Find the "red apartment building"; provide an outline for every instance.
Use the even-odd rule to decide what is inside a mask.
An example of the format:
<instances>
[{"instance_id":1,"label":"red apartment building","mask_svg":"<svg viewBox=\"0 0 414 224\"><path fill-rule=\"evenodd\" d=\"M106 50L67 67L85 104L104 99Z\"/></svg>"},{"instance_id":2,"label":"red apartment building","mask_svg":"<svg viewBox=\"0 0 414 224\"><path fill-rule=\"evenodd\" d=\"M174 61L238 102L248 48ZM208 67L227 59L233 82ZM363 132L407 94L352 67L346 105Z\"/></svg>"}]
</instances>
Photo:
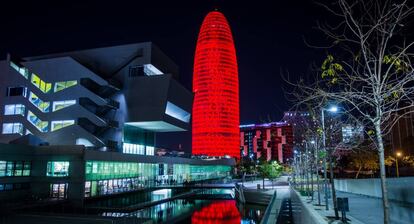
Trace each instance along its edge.
<instances>
[{"instance_id":1,"label":"red apartment building","mask_svg":"<svg viewBox=\"0 0 414 224\"><path fill-rule=\"evenodd\" d=\"M293 131L291 125L285 122L272 122L270 123L258 124L240 125L240 141L241 157L249 157L252 159L258 159L262 157L266 158L267 161L271 160L275 160L281 163L287 163L293 156Z\"/></svg>"}]
</instances>

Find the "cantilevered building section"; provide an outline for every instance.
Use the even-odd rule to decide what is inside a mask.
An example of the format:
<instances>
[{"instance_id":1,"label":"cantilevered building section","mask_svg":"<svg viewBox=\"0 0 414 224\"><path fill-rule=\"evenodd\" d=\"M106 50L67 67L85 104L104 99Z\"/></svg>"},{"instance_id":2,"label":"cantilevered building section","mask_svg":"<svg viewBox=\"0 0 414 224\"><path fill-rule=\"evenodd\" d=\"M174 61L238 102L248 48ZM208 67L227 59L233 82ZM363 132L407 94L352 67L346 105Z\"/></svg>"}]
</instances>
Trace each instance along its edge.
<instances>
[{"instance_id":1,"label":"cantilevered building section","mask_svg":"<svg viewBox=\"0 0 414 224\"><path fill-rule=\"evenodd\" d=\"M239 142L239 100L238 69L234 44L231 31L228 22L222 13L214 11L205 16L198 38L195 56L193 80L193 88L194 96L192 128L192 154L202 154L210 156L222 156L227 155L238 158L240 157Z\"/></svg>"},{"instance_id":2,"label":"cantilevered building section","mask_svg":"<svg viewBox=\"0 0 414 224\"><path fill-rule=\"evenodd\" d=\"M154 155L154 133L159 132L184 131L189 129L192 94L175 80L178 74L178 67L151 42L141 43L92 49L25 58L21 59L10 57L0 62L0 88L2 93L0 97L0 142L5 143L12 142L21 143L34 142L53 145L81 145L106 151L120 151L126 153L149 155Z\"/></svg>"}]
</instances>

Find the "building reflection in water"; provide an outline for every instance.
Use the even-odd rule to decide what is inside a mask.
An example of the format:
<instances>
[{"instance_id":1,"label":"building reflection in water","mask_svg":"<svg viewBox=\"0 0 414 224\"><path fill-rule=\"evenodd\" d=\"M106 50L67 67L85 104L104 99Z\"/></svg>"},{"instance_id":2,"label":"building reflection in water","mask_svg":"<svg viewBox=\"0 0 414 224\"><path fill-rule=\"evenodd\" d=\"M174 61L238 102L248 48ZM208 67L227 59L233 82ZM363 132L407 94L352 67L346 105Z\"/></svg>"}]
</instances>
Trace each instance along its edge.
<instances>
[{"instance_id":1,"label":"building reflection in water","mask_svg":"<svg viewBox=\"0 0 414 224\"><path fill-rule=\"evenodd\" d=\"M192 215L191 222L193 224L218 224L222 223L231 224L241 224L241 215L236 205L236 200L224 200L222 201L212 201L209 205L205 206L199 210L194 212Z\"/></svg>"}]
</instances>

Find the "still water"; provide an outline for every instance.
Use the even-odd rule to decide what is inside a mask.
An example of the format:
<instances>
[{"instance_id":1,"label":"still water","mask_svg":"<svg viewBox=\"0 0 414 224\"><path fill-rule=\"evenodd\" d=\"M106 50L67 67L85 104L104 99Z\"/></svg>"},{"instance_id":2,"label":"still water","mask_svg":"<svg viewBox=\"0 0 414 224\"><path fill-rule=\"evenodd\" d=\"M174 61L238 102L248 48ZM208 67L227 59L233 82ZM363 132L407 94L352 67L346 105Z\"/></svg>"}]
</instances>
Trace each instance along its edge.
<instances>
[{"instance_id":1,"label":"still water","mask_svg":"<svg viewBox=\"0 0 414 224\"><path fill-rule=\"evenodd\" d=\"M146 223L188 223L197 224L201 223L206 224L219 224L224 223L229 224L252 223L259 223L263 215L266 208L265 206L247 205L238 204L235 200L201 200L178 199L160 204L147 208L127 213L113 212L106 212L101 215L105 216L116 217L129 219L134 218Z\"/></svg>"}]
</instances>

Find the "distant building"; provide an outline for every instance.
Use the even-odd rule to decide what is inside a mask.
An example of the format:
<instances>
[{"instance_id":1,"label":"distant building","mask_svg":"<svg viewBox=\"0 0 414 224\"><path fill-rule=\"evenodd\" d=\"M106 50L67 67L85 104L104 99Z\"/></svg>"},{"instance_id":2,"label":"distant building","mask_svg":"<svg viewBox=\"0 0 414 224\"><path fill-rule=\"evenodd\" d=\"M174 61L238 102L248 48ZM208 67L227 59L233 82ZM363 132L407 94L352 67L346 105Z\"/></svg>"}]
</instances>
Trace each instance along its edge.
<instances>
[{"instance_id":1,"label":"distant building","mask_svg":"<svg viewBox=\"0 0 414 224\"><path fill-rule=\"evenodd\" d=\"M298 145L302 145L305 139L305 133L306 129L307 129L313 125L316 125L316 122L312 120L312 118L309 112L303 111L286 111L283 116L282 121L287 123L291 125L293 130L293 144Z\"/></svg>"},{"instance_id":2,"label":"distant building","mask_svg":"<svg viewBox=\"0 0 414 224\"><path fill-rule=\"evenodd\" d=\"M347 124L343 124L342 127L341 132L342 130L342 143L348 144L353 142L354 141L358 141L364 138L364 127L362 126L353 125Z\"/></svg>"},{"instance_id":3,"label":"distant building","mask_svg":"<svg viewBox=\"0 0 414 224\"><path fill-rule=\"evenodd\" d=\"M276 160L282 163L286 163L294 155L292 154L293 148L293 133L292 126L285 122L272 122L270 123L260 124L240 125L240 141L241 157L249 157L252 159L266 158L267 161L272 160Z\"/></svg>"}]
</instances>

